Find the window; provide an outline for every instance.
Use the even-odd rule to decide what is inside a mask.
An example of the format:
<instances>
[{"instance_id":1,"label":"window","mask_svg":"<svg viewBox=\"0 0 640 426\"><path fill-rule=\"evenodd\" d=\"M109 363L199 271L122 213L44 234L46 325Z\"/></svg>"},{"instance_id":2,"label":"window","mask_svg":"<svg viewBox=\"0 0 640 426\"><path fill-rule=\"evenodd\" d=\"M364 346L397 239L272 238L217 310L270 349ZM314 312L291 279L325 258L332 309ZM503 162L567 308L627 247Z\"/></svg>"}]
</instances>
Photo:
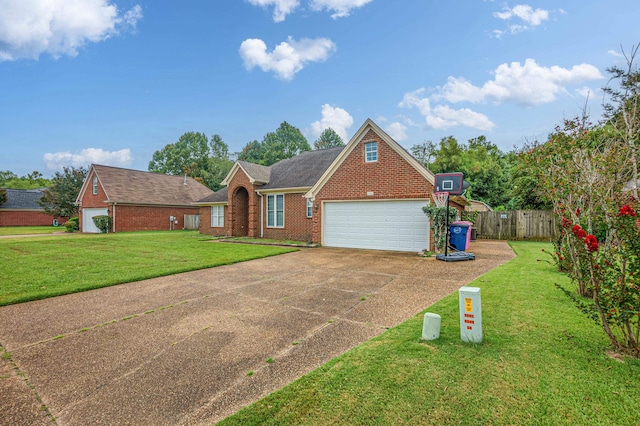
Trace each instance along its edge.
<instances>
[{"instance_id":1,"label":"window","mask_svg":"<svg viewBox=\"0 0 640 426\"><path fill-rule=\"evenodd\" d=\"M224 206L220 205L222 206L211 206L211 227L224 227Z\"/></svg>"},{"instance_id":2,"label":"window","mask_svg":"<svg viewBox=\"0 0 640 426\"><path fill-rule=\"evenodd\" d=\"M284 194L275 194L273 195L267 195L267 227L272 227L280 228L284 227Z\"/></svg>"},{"instance_id":3,"label":"window","mask_svg":"<svg viewBox=\"0 0 640 426\"><path fill-rule=\"evenodd\" d=\"M312 217L312 203L311 199L307 199L306 202L306 215L308 218Z\"/></svg>"},{"instance_id":4,"label":"window","mask_svg":"<svg viewBox=\"0 0 640 426\"><path fill-rule=\"evenodd\" d=\"M365 158L366 162L376 162L378 159L378 157L377 142L367 142L369 143L365 143Z\"/></svg>"},{"instance_id":5,"label":"window","mask_svg":"<svg viewBox=\"0 0 640 426\"><path fill-rule=\"evenodd\" d=\"M98 193L98 180L97 176L93 178L93 195L97 195Z\"/></svg>"}]
</instances>

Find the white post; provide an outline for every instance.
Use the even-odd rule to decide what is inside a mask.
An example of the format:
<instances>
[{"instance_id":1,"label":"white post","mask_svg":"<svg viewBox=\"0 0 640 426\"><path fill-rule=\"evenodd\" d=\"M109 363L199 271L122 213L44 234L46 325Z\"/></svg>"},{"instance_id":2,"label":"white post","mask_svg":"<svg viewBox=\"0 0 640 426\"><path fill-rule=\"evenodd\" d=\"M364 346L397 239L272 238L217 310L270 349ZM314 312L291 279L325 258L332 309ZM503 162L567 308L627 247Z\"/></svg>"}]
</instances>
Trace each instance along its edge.
<instances>
[{"instance_id":1,"label":"white post","mask_svg":"<svg viewBox=\"0 0 640 426\"><path fill-rule=\"evenodd\" d=\"M437 314L433 313L425 313L424 316L422 335L422 340L433 340L438 339L440 334L441 316Z\"/></svg>"},{"instance_id":2,"label":"white post","mask_svg":"<svg viewBox=\"0 0 640 426\"><path fill-rule=\"evenodd\" d=\"M483 339L482 324L482 312L480 292L480 288L463 286L459 290L460 322L460 331L462 341L466 342L481 343Z\"/></svg>"}]
</instances>

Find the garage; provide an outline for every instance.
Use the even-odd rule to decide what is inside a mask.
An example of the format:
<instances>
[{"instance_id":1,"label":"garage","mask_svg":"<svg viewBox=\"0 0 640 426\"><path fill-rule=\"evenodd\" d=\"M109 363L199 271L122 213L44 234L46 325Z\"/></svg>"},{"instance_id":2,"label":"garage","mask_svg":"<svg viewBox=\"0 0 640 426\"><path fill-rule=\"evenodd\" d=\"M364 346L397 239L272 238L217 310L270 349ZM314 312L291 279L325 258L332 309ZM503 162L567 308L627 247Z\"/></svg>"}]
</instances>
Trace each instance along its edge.
<instances>
[{"instance_id":1,"label":"garage","mask_svg":"<svg viewBox=\"0 0 640 426\"><path fill-rule=\"evenodd\" d=\"M89 233L99 233L100 231L96 226L93 221L93 217L101 215L108 215L108 208L83 208L82 213L82 232Z\"/></svg>"},{"instance_id":2,"label":"garage","mask_svg":"<svg viewBox=\"0 0 640 426\"><path fill-rule=\"evenodd\" d=\"M426 200L416 201L389 200L385 201L327 202L323 203L324 221L323 226L324 232L323 245L329 247L337 247L419 252L429 247L429 220L421 208L428 204Z\"/></svg>"}]
</instances>

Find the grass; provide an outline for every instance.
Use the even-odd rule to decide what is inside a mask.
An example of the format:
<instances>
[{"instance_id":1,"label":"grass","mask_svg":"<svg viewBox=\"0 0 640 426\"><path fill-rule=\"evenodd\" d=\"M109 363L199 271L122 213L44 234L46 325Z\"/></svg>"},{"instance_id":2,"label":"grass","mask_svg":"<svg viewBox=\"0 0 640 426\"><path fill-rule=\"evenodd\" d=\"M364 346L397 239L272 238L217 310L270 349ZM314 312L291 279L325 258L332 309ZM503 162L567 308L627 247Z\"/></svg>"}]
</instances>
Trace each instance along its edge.
<instances>
[{"instance_id":1,"label":"grass","mask_svg":"<svg viewBox=\"0 0 640 426\"><path fill-rule=\"evenodd\" d=\"M63 226L53 227L55 226L18 226L16 227L0 227L0 236L19 235L47 234L59 232L65 232L66 228Z\"/></svg>"},{"instance_id":2,"label":"grass","mask_svg":"<svg viewBox=\"0 0 640 426\"><path fill-rule=\"evenodd\" d=\"M129 282L265 257L293 251L289 248L270 246L227 244L207 241L210 237L200 235L195 231L153 232L77 235L72 238L65 236L56 236L0 239L0 306L77 292Z\"/></svg>"},{"instance_id":3,"label":"grass","mask_svg":"<svg viewBox=\"0 0 640 426\"><path fill-rule=\"evenodd\" d=\"M569 287L568 280L544 260L541 248L551 249L543 243L513 243L517 258L481 277L469 285L482 288L483 344L464 344L460 339L457 294L450 295L427 310L442 315L441 337L435 341L421 342L423 313L333 360L289 385L222 421L220 425L320 425L339 424L362 425L440 425L444 424L495 425L637 425L640 418L640 360L627 358L615 359L607 355L608 342L600 328L576 309L570 300L553 286L555 282Z\"/></svg>"}]
</instances>

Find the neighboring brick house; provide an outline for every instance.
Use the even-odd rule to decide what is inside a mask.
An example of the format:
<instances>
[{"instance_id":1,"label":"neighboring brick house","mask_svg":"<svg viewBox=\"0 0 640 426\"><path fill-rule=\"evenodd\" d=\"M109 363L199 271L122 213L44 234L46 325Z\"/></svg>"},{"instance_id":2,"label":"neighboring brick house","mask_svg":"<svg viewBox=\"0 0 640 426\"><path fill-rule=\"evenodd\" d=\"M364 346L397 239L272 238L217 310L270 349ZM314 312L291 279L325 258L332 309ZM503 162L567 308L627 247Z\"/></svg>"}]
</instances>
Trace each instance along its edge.
<instances>
[{"instance_id":1,"label":"neighboring brick house","mask_svg":"<svg viewBox=\"0 0 640 426\"><path fill-rule=\"evenodd\" d=\"M91 218L98 215L108 215L112 217L112 232L148 230L169 230L185 228L185 216L199 215L199 208L192 203L211 194L211 190L190 177L174 176L107 166L92 164L76 200L79 207L79 225L82 232L99 232Z\"/></svg>"},{"instance_id":2,"label":"neighboring brick house","mask_svg":"<svg viewBox=\"0 0 640 426\"><path fill-rule=\"evenodd\" d=\"M344 147L306 152L268 167L240 161L236 162L223 182L225 188L199 201L201 208L200 232L204 234L257 237L311 241L325 246L410 251L418 252L430 247L430 223L422 208L430 202L433 189L434 175L422 165L369 118ZM452 202L459 210L463 207Z\"/></svg>"},{"instance_id":3,"label":"neighboring brick house","mask_svg":"<svg viewBox=\"0 0 640 426\"><path fill-rule=\"evenodd\" d=\"M6 189L7 193L7 201L0 206L0 227L5 226L50 226L56 223L62 225L68 218L55 217L46 214L43 208L38 203L43 194L43 189L24 190L20 189Z\"/></svg>"}]
</instances>

